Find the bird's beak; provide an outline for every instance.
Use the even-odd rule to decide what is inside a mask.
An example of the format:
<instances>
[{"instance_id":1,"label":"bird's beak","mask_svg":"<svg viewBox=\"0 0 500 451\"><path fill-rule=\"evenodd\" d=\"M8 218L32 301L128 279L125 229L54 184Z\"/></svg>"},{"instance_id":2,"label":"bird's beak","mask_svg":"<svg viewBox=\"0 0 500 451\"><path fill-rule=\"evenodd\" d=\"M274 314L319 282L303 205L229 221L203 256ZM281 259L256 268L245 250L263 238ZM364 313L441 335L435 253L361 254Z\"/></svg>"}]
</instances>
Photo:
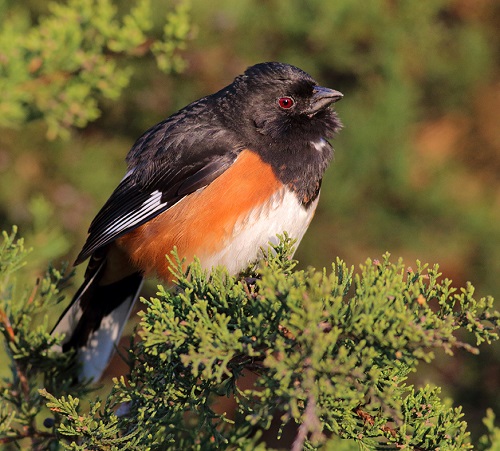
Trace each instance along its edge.
<instances>
[{"instance_id":1,"label":"bird's beak","mask_svg":"<svg viewBox=\"0 0 500 451\"><path fill-rule=\"evenodd\" d=\"M331 89L319 86L315 86L310 106L310 108L305 113L311 116L322 110L323 110L333 103L334 103L343 98L343 94L341 92Z\"/></svg>"}]
</instances>

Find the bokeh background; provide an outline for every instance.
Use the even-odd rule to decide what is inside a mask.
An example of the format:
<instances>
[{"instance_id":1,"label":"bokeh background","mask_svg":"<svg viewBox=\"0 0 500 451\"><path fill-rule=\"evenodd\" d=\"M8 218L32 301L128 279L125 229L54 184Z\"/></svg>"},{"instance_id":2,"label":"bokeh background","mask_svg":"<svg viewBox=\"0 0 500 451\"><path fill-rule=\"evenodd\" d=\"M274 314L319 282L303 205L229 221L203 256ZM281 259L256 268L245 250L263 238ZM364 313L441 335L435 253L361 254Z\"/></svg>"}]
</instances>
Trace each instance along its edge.
<instances>
[{"instance_id":1,"label":"bokeh background","mask_svg":"<svg viewBox=\"0 0 500 451\"><path fill-rule=\"evenodd\" d=\"M324 85L344 92L345 98L335 106L345 126L334 141L335 159L325 177L320 204L315 218L296 255L303 266L330 266L337 256L356 267L368 258L380 258L385 251L411 265L417 260L440 264L441 272L459 287L471 280L478 296L491 295L500 299L500 2L493 0L266 0L191 0L189 40L182 54L186 67L181 73L167 75L158 70L152 57L138 59L131 83L118 100L100 100L101 117L83 129L74 129L68 139L47 140L45 123L35 120L16 129L2 128L0 135L0 227L9 230L14 223L33 249L28 275L35 278L50 262L73 261L84 241L88 224L124 174L126 153L140 133L186 104L223 87L248 66L261 61L283 61L302 67ZM411 379L417 383L430 382L444 386L444 395L463 405L472 430L476 434L488 405L500 413L500 346L482 348L480 357L459 353L456 359L442 356ZM45 0L28 0L16 6L28 9L34 22L47 12ZM161 29L164 12L172 1L151 0L158 11L155 27ZM129 7L125 0L116 0L121 9ZM74 283L82 276L80 267Z\"/></svg>"}]
</instances>

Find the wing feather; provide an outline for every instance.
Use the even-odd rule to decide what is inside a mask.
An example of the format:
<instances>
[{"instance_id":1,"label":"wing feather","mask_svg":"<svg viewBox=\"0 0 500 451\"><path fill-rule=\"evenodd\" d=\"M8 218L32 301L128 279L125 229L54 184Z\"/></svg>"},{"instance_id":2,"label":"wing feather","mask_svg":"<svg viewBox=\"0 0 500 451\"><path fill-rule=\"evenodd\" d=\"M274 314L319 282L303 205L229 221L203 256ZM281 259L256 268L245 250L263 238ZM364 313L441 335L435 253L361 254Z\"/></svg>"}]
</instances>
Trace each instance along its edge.
<instances>
[{"instance_id":1,"label":"wing feather","mask_svg":"<svg viewBox=\"0 0 500 451\"><path fill-rule=\"evenodd\" d=\"M167 119L153 126L138 139L127 156L128 171L118 186L90 225L88 238L75 263L81 263L98 249L105 246L120 236L138 227L174 205L184 197L208 185L232 165L238 154L245 146L241 141L237 132L229 130L223 123L223 119L214 114L217 94L194 102Z\"/></svg>"},{"instance_id":2,"label":"wing feather","mask_svg":"<svg viewBox=\"0 0 500 451\"><path fill-rule=\"evenodd\" d=\"M88 258L96 250L105 246L120 236L136 228L170 208L184 197L206 186L231 166L237 155L234 151L223 155L215 155L213 160L193 166L180 168L176 171L168 170L163 172L164 177L157 177L153 184L150 179L142 186L134 180L131 176L125 177L98 214L91 224L87 240L75 263L79 264ZM173 171L176 176L171 176Z\"/></svg>"}]
</instances>

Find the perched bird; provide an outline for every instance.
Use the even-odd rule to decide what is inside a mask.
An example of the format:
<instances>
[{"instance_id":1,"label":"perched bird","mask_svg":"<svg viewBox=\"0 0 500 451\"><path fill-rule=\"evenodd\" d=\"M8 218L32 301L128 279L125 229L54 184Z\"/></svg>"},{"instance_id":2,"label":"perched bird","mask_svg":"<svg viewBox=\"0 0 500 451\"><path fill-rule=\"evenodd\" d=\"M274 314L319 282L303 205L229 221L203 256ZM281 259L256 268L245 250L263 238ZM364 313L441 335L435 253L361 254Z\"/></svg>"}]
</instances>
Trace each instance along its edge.
<instances>
[{"instance_id":1,"label":"perched bird","mask_svg":"<svg viewBox=\"0 0 500 451\"><path fill-rule=\"evenodd\" d=\"M319 86L311 76L293 65L274 62L253 65L222 90L192 103L148 130L134 144L127 157L128 171L90 226L87 240L75 263L79 264L90 258L83 284L60 319L53 332L66 334L62 350L75 349L82 364L81 377L99 379L113 353L145 277L155 274L168 283L171 277L166 256L176 246L180 257L186 257L188 262L197 256L206 270L218 265L225 265L231 273L236 274L258 259L261 247L266 247L285 231L299 242L307 229L317 206L323 174L332 158L333 150L328 141L341 126L338 116L329 107L344 96L339 92Z\"/></svg>"}]
</instances>

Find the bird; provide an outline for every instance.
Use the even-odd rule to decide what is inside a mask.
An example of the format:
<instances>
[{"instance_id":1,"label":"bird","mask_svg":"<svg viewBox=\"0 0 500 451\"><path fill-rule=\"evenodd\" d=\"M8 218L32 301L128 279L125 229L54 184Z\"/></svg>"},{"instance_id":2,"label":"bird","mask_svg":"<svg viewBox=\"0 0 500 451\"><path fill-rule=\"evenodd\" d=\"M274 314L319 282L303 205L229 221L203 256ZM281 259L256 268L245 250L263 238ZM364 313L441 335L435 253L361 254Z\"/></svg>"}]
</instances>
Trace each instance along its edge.
<instances>
[{"instance_id":1,"label":"bird","mask_svg":"<svg viewBox=\"0 0 500 451\"><path fill-rule=\"evenodd\" d=\"M333 148L329 141L343 125L331 106L344 96L339 91L321 86L306 72L292 65L278 62L264 62L249 67L230 84L217 92L193 102L151 128L138 138L126 157L127 169L125 175L90 225L87 239L75 262L76 266L89 259L83 282L54 328L52 334L63 334L62 353L74 349L80 366L79 380L99 381L114 352L145 278L155 276L167 283L172 283L172 276L166 256L174 248L189 263L196 256L206 271L224 265L230 273L236 275L260 259L262 249L278 241L277 236L285 232L299 244L311 221L318 203L323 176L333 157Z\"/></svg>"}]
</instances>

